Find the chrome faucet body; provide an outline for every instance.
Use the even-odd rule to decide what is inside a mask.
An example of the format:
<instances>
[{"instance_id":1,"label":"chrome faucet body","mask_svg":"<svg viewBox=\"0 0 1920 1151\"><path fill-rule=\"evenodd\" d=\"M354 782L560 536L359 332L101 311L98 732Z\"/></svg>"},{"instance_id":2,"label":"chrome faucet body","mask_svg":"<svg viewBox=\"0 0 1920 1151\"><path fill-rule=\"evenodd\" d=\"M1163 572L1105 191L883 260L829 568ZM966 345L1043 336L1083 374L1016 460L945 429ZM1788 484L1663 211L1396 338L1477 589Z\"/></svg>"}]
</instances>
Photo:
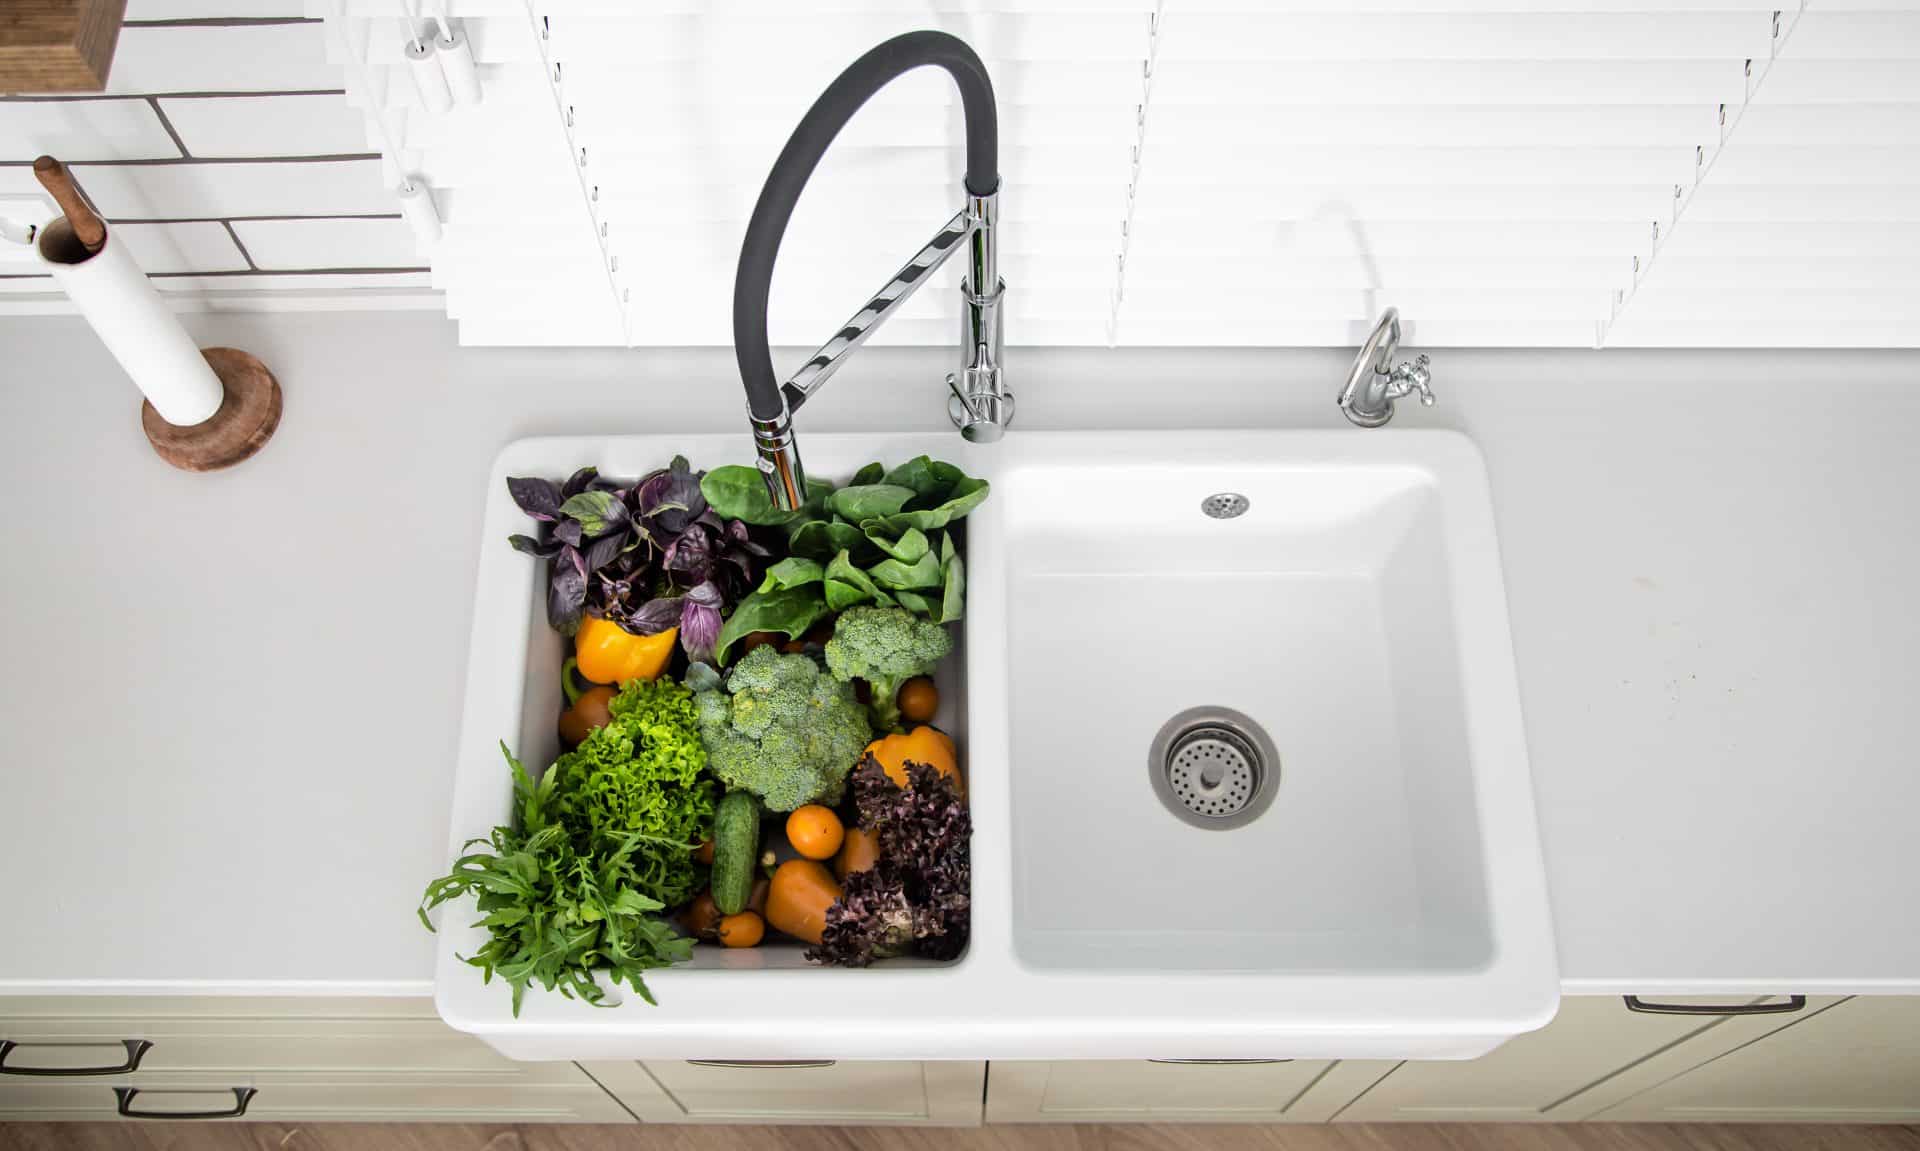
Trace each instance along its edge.
<instances>
[{"instance_id":1,"label":"chrome faucet body","mask_svg":"<svg viewBox=\"0 0 1920 1151\"><path fill-rule=\"evenodd\" d=\"M914 32L889 40L862 56L828 87L796 128L769 175L748 225L735 281L734 332L759 467L775 506L791 511L805 503L805 474L792 423L793 415L902 304L957 252L967 252L966 274L961 283L961 371L947 376L950 418L968 441L997 441L1013 414L1013 396L1006 389L1002 373L1004 285L997 270L997 119L992 90L982 62L963 42L942 32ZM966 118L968 166L963 207L790 377L776 387L767 342L766 309L773 265L784 229L800 193L825 150L847 120L879 89L905 71L928 64L946 68L959 86Z\"/></svg>"},{"instance_id":2,"label":"chrome faucet body","mask_svg":"<svg viewBox=\"0 0 1920 1151\"><path fill-rule=\"evenodd\" d=\"M1395 401L1417 392L1424 407L1434 405L1435 398L1430 386L1429 358L1423 354L1410 363L1392 364L1401 336L1397 308L1388 307L1383 313L1360 350L1337 402L1345 416L1357 426L1372 428L1386 424L1393 417Z\"/></svg>"}]
</instances>

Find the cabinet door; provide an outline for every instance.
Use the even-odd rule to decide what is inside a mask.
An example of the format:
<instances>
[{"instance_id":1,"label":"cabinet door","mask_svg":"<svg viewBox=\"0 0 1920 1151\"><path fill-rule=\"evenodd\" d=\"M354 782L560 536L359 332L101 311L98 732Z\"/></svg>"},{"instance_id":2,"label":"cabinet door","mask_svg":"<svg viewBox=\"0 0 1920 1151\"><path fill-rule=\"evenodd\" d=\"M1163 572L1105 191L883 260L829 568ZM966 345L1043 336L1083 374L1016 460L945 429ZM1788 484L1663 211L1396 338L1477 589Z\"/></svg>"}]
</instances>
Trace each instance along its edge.
<instances>
[{"instance_id":1,"label":"cabinet door","mask_svg":"<svg viewBox=\"0 0 1920 1151\"><path fill-rule=\"evenodd\" d=\"M1621 997L1565 997L1555 1020L1542 1030L1518 1036L1477 1060L1373 1063L1378 1081L1337 1117L1344 1122L1526 1121L1565 1122L1582 1119L1703 1061L1787 1025L1800 1016L1791 1014L1737 1016L1641 1013L1629 1010ZM1772 1002L1765 997L1688 997L1689 1005L1736 1006ZM1802 1009L1809 1012L1831 1000Z\"/></svg>"},{"instance_id":2,"label":"cabinet door","mask_svg":"<svg viewBox=\"0 0 1920 1151\"><path fill-rule=\"evenodd\" d=\"M590 1062L580 1065L625 1106L645 1122L977 1126L981 1121L985 1063L964 1061L713 1061Z\"/></svg>"},{"instance_id":3,"label":"cabinet door","mask_svg":"<svg viewBox=\"0 0 1920 1151\"><path fill-rule=\"evenodd\" d=\"M992 1062L988 1073L987 1112L988 1122L1035 1122L1216 1121L1245 1123L1323 1122L1371 1082L1363 1065L1330 1061L1117 1061Z\"/></svg>"},{"instance_id":4,"label":"cabinet door","mask_svg":"<svg viewBox=\"0 0 1920 1151\"><path fill-rule=\"evenodd\" d=\"M1607 1110L1597 1117L1607 1121L1799 1122L1865 1124L1920 1122L1920 997L1861 996L1848 999L1808 1015L1757 1040L1702 1063Z\"/></svg>"}]
</instances>

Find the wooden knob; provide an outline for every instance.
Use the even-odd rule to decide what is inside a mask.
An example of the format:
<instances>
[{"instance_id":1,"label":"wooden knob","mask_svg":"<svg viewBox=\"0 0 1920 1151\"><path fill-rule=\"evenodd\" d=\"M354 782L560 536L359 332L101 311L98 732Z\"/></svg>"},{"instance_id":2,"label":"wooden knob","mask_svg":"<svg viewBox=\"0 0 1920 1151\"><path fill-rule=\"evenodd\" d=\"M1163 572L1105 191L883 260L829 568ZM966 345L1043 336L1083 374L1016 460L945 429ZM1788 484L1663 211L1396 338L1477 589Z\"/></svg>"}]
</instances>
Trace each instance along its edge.
<instances>
[{"instance_id":1,"label":"wooden knob","mask_svg":"<svg viewBox=\"0 0 1920 1151\"><path fill-rule=\"evenodd\" d=\"M34 172L37 179L59 205L75 235L88 252L97 251L105 244L106 224L86 201L68 168L52 156L42 155L34 162Z\"/></svg>"}]
</instances>

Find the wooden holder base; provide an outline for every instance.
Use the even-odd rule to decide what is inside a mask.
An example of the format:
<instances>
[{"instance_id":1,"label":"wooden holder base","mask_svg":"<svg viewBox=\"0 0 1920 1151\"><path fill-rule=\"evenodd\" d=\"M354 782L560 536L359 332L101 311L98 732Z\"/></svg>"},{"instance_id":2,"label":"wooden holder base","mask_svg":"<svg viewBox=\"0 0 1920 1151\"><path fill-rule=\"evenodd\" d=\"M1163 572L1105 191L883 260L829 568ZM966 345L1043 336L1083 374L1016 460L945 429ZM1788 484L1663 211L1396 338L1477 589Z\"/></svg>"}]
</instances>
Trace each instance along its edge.
<instances>
[{"instance_id":1,"label":"wooden holder base","mask_svg":"<svg viewBox=\"0 0 1920 1151\"><path fill-rule=\"evenodd\" d=\"M202 423L184 427L167 423L151 404L143 401L141 415L144 432L160 458L177 468L198 472L217 470L239 463L257 453L274 434L282 414L282 391L276 379L260 360L247 352L223 346L200 349L224 386L225 398L218 412Z\"/></svg>"}]
</instances>

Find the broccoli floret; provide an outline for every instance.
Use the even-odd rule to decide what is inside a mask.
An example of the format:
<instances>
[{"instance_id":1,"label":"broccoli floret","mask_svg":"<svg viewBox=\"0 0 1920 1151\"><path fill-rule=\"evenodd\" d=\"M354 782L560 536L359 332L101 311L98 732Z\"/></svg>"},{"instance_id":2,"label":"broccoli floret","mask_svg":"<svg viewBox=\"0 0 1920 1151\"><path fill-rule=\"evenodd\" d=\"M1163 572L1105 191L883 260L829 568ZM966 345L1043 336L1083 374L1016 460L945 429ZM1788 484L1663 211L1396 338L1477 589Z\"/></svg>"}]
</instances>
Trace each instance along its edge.
<instances>
[{"instance_id":1,"label":"broccoli floret","mask_svg":"<svg viewBox=\"0 0 1920 1151\"><path fill-rule=\"evenodd\" d=\"M869 709L877 730L897 730L901 724L896 696L905 680L932 672L936 664L952 650L952 638L944 626L924 620L899 607L857 606L840 614L832 637L824 647L828 669L839 681L864 680L870 686Z\"/></svg>"},{"instance_id":2,"label":"broccoli floret","mask_svg":"<svg viewBox=\"0 0 1920 1151\"><path fill-rule=\"evenodd\" d=\"M813 660L802 654L782 654L765 644L744 656L735 666L724 684L697 692L695 699L700 731L710 769L727 787L747 790L760 797L770 811L790 811L807 803L837 804L843 796L846 779L872 735L867 716L848 685L823 674Z\"/></svg>"}]
</instances>

